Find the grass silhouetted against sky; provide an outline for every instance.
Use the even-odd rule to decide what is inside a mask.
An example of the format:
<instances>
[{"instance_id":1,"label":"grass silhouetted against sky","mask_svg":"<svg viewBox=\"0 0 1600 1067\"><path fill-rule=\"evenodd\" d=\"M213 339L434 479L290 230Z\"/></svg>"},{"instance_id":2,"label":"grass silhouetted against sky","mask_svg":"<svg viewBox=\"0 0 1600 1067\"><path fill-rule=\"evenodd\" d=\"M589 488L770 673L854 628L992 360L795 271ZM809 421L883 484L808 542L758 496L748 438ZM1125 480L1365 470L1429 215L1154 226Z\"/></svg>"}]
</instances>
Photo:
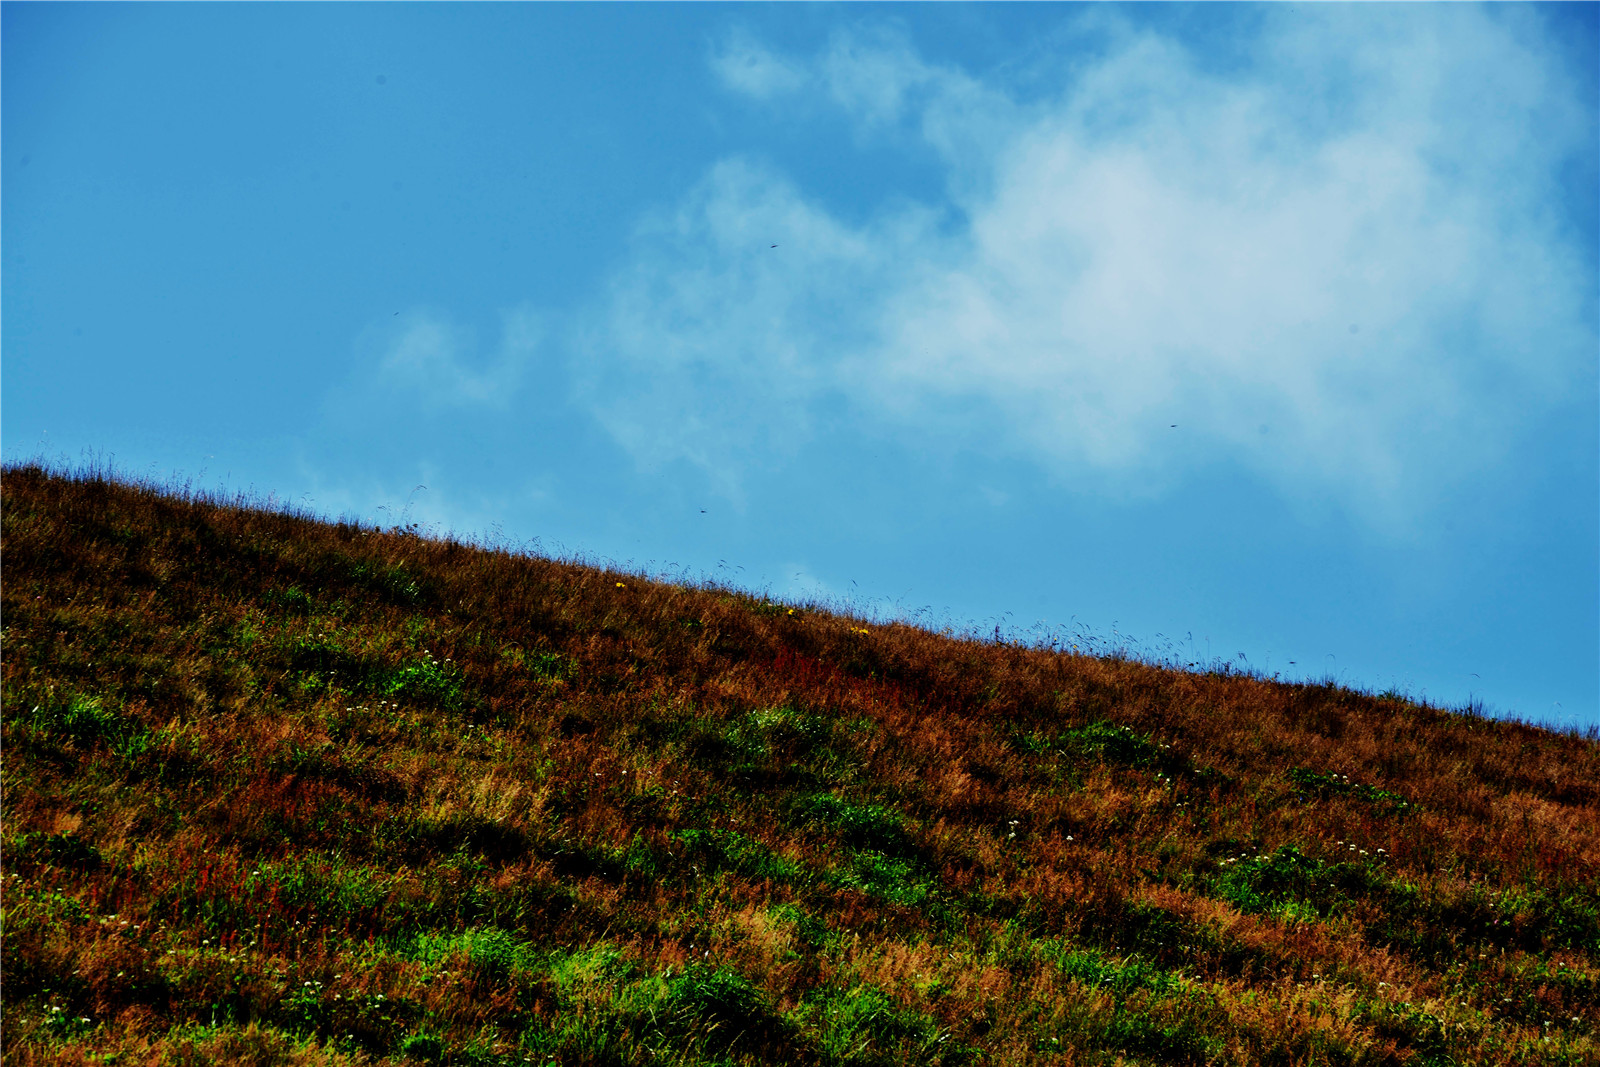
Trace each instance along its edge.
<instances>
[{"instance_id":1,"label":"grass silhouetted against sky","mask_svg":"<svg viewBox=\"0 0 1600 1067\"><path fill-rule=\"evenodd\" d=\"M1600 1002L1600 754L1595 734L1564 733L1342 689L1033 648L450 540L257 508L23 465L4 470L3 696L3 1050L7 1063L882 1064L1593 1064Z\"/></svg>"},{"instance_id":2,"label":"grass silhouetted against sky","mask_svg":"<svg viewBox=\"0 0 1600 1067\"><path fill-rule=\"evenodd\" d=\"M1557 723L1600 723L1600 223L1596 5L0 5L4 457L111 455L122 470L300 501L325 516L422 523L634 564L724 574L757 592L844 597L1013 632L1084 630L1306 680L1323 677Z\"/></svg>"}]
</instances>

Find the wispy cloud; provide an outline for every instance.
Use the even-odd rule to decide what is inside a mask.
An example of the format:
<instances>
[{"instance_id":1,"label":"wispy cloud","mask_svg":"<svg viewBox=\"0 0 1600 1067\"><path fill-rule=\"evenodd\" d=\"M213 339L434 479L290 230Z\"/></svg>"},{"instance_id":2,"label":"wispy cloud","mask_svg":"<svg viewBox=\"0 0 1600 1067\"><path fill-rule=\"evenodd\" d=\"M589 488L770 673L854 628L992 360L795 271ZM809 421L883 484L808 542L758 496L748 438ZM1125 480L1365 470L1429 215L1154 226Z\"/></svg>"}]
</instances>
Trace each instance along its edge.
<instances>
[{"instance_id":1,"label":"wispy cloud","mask_svg":"<svg viewBox=\"0 0 1600 1067\"><path fill-rule=\"evenodd\" d=\"M717 474L726 493L737 496L740 470L786 454L812 431L815 402L847 390L850 375L843 366L882 300L862 300L863 292L883 289L894 255L915 243L926 226L920 212L884 219L866 232L843 224L769 168L738 157L720 162L677 210L649 220L640 230L633 262L610 288L602 320L581 335L575 375L580 394L614 436L650 467L684 458Z\"/></svg>"},{"instance_id":2,"label":"wispy cloud","mask_svg":"<svg viewBox=\"0 0 1600 1067\"><path fill-rule=\"evenodd\" d=\"M813 602L821 604L842 604L843 600L838 591L823 579L812 573L807 564L792 562L781 563L780 572L785 578L779 596L784 599L796 602Z\"/></svg>"},{"instance_id":3,"label":"wispy cloud","mask_svg":"<svg viewBox=\"0 0 1600 1067\"><path fill-rule=\"evenodd\" d=\"M712 53L711 64L713 71L724 84L738 92L757 99L765 99L792 94L806 85L810 73L805 65L774 54L745 32L737 31L724 40Z\"/></svg>"},{"instance_id":4,"label":"wispy cloud","mask_svg":"<svg viewBox=\"0 0 1600 1067\"><path fill-rule=\"evenodd\" d=\"M539 315L525 309L513 309L502 314L501 334L498 345L487 353L480 352L472 332L458 327L442 316L419 308L397 316L391 324L384 324L368 331L362 346L377 351L374 386L380 390L404 393L426 406L506 408L521 379L523 370L543 340L546 331Z\"/></svg>"},{"instance_id":5,"label":"wispy cloud","mask_svg":"<svg viewBox=\"0 0 1600 1067\"><path fill-rule=\"evenodd\" d=\"M349 517L387 528L403 527L430 536L474 537L495 534L505 502L470 488L470 481L448 465L427 459L411 464L405 472L352 472L346 467L332 473L312 456L302 451L296 458L299 480L309 488L302 500L324 516Z\"/></svg>"},{"instance_id":6,"label":"wispy cloud","mask_svg":"<svg viewBox=\"0 0 1600 1067\"><path fill-rule=\"evenodd\" d=\"M1182 43L1096 12L1082 22L1059 90L1023 101L1005 85L925 62L904 40L880 31L839 35L816 57L780 58L745 38L712 61L728 88L771 102L814 83L868 136L917 136L946 160L948 200L909 209L903 199L856 225L774 169L738 157L718 163L684 204L642 227L634 257L584 341L588 399L618 439L648 463L683 458L708 468L733 492L745 474L804 438L826 399L937 447L982 437L1028 455L1073 485L1117 494L1158 492L1191 469L1224 461L1256 472L1296 499L1332 499L1381 527L1399 529L1500 456L1587 372L1596 346L1594 276L1558 210L1560 169L1585 148L1594 113L1553 60L1533 12L1468 8L1269 10L1243 70L1220 71Z\"/></svg>"}]
</instances>

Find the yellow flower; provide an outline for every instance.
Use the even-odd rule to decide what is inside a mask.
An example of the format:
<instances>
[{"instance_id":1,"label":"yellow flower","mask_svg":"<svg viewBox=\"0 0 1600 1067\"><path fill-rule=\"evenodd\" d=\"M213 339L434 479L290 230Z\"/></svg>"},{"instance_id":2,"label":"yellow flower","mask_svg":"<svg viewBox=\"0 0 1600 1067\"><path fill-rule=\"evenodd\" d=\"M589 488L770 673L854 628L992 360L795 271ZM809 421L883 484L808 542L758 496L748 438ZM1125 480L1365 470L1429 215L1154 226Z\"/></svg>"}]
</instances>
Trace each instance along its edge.
<instances>
[{"instance_id":1,"label":"yellow flower","mask_svg":"<svg viewBox=\"0 0 1600 1067\"><path fill-rule=\"evenodd\" d=\"M621 582L614 583L617 588L626 588L625 583Z\"/></svg>"}]
</instances>

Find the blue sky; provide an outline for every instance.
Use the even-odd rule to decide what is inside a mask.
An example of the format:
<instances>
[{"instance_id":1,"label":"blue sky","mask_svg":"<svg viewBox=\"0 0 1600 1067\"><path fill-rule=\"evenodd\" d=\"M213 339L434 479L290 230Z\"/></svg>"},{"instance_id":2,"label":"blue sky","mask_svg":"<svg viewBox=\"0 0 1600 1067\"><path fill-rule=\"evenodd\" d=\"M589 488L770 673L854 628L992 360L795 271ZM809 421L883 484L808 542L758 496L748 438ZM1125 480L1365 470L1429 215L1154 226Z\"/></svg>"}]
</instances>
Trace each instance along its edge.
<instances>
[{"instance_id":1,"label":"blue sky","mask_svg":"<svg viewBox=\"0 0 1600 1067\"><path fill-rule=\"evenodd\" d=\"M1020 636L1073 632L1189 662L1214 660L1568 725L1600 723L1600 347L1596 5L1105 6L56 5L0 6L1 443L7 460L110 456L125 473L258 493L334 515L396 520L625 565Z\"/></svg>"}]
</instances>

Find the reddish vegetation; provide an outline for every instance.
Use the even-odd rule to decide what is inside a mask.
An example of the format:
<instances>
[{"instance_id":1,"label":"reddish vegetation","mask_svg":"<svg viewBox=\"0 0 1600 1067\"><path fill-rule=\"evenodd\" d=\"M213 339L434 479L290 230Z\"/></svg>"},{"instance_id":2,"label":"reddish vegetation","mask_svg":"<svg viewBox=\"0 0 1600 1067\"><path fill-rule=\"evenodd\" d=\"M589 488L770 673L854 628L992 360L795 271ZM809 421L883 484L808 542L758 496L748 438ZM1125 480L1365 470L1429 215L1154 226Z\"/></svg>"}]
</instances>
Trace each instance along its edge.
<instances>
[{"instance_id":1,"label":"reddish vegetation","mask_svg":"<svg viewBox=\"0 0 1600 1067\"><path fill-rule=\"evenodd\" d=\"M1600 974L1600 757L1596 740L1349 691L992 643L602 569L22 467L4 471L5 1040L6 1059L72 1062L111 1051L151 1061L433 1059L445 1062L644 1062L667 1048L676 1062L1118 1062L1313 1063L1594 1062Z\"/></svg>"}]
</instances>

